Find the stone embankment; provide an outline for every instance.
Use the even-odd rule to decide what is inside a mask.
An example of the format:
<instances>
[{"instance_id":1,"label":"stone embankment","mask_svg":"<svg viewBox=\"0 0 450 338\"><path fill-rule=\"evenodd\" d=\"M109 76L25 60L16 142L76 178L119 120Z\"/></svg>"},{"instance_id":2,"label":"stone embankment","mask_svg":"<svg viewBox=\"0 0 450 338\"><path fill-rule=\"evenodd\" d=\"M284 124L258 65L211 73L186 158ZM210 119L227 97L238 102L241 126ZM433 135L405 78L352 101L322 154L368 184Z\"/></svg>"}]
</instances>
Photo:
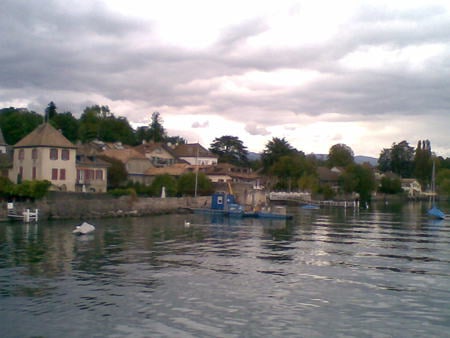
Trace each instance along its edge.
<instances>
[{"instance_id":1,"label":"stone embankment","mask_svg":"<svg viewBox=\"0 0 450 338\"><path fill-rule=\"evenodd\" d=\"M209 204L210 200L210 196L170 198L145 198L130 196L115 197L105 194L83 193L60 193L52 192L48 196L41 200L33 202L15 202L14 207L19 212L26 209L39 209L39 220L54 219L84 219L113 217L140 216L161 214L182 212L186 212L191 208L201 207ZM3 201L0 205L0 219L7 219L7 202Z\"/></svg>"}]
</instances>

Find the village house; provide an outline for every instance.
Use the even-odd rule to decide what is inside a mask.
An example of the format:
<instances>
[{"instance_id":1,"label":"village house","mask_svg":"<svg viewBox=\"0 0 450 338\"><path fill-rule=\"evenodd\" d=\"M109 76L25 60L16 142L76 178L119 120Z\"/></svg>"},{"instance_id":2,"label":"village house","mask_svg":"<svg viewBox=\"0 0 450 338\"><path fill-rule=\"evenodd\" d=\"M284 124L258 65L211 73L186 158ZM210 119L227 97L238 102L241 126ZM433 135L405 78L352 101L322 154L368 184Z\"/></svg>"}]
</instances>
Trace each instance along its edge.
<instances>
[{"instance_id":1,"label":"village house","mask_svg":"<svg viewBox=\"0 0 450 338\"><path fill-rule=\"evenodd\" d=\"M76 147L68 140L61 133L48 123L44 123L39 126L32 132L26 136L14 145L13 164L12 170L10 170L9 177L13 183L19 183L24 180L47 180L52 183L51 190L75 191L76 177Z\"/></svg>"},{"instance_id":2,"label":"village house","mask_svg":"<svg viewBox=\"0 0 450 338\"><path fill-rule=\"evenodd\" d=\"M77 172L76 189L77 192L107 192L107 172L110 164L99 157L97 150L89 144L81 144L77 146L76 165Z\"/></svg>"},{"instance_id":3,"label":"village house","mask_svg":"<svg viewBox=\"0 0 450 338\"><path fill-rule=\"evenodd\" d=\"M317 168L318 177L319 179L319 183L322 185L326 185L330 186L333 190L337 191L339 188L339 177L341 174L340 170L336 168L333 170L323 166L321 166Z\"/></svg>"},{"instance_id":4,"label":"village house","mask_svg":"<svg viewBox=\"0 0 450 338\"><path fill-rule=\"evenodd\" d=\"M406 192L409 198L416 198L422 195L422 189L420 183L415 179L411 179L407 178L409 179L401 179L401 185L402 189Z\"/></svg>"},{"instance_id":5,"label":"village house","mask_svg":"<svg viewBox=\"0 0 450 338\"><path fill-rule=\"evenodd\" d=\"M103 155L120 161L125 165L125 168L128 174L128 180L132 182L147 185L151 183L149 179L145 173L148 169L154 167L146 156L132 148L123 148L121 149L108 149L100 153Z\"/></svg>"},{"instance_id":6,"label":"village house","mask_svg":"<svg viewBox=\"0 0 450 338\"><path fill-rule=\"evenodd\" d=\"M164 167L173 165L177 160L176 156L173 154L173 150L168 146L163 143L151 142L145 142L133 148L142 154L151 162L154 167Z\"/></svg>"},{"instance_id":7,"label":"village house","mask_svg":"<svg viewBox=\"0 0 450 338\"><path fill-rule=\"evenodd\" d=\"M179 160L183 160L187 162L192 165L216 165L218 162L218 157L202 146L198 143L191 144L180 144L175 147L173 151L175 155Z\"/></svg>"}]
</instances>

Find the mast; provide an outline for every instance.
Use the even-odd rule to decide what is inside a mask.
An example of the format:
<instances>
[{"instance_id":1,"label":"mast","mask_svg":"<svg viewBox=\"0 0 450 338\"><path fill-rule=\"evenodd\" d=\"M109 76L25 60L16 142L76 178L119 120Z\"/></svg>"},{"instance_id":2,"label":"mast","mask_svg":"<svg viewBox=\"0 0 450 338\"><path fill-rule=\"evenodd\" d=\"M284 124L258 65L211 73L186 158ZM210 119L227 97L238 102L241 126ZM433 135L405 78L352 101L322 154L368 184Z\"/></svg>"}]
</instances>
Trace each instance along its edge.
<instances>
[{"instance_id":1,"label":"mast","mask_svg":"<svg viewBox=\"0 0 450 338\"><path fill-rule=\"evenodd\" d=\"M198 179L198 164L199 148L199 143L197 144L196 159L195 163L196 167L195 182L194 197L197 197L197 193Z\"/></svg>"}]
</instances>

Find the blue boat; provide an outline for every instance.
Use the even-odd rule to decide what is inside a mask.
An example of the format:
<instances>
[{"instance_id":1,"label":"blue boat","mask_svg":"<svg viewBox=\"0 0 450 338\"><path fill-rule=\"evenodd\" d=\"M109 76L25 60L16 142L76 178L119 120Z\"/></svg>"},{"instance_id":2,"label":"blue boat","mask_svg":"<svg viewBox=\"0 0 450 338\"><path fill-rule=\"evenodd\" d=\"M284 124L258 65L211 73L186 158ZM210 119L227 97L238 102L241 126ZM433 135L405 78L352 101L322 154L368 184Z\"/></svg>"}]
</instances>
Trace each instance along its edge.
<instances>
[{"instance_id":1,"label":"blue boat","mask_svg":"<svg viewBox=\"0 0 450 338\"><path fill-rule=\"evenodd\" d=\"M439 219L445 219L445 215L439 208L434 205L433 206L432 208L428 210L428 215L430 215L432 217Z\"/></svg>"},{"instance_id":2,"label":"blue boat","mask_svg":"<svg viewBox=\"0 0 450 338\"><path fill-rule=\"evenodd\" d=\"M219 214L227 216L236 217L244 217L244 211L242 206L236 202L234 195L221 192L217 192L219 193L214 193L211 197L211 208L194 208L193 211L194 213L205 214Z\"/></svg>"},{"instance_id":3,"label":"blue boat","mask_svg":"<svg viewBox=\"0 0 450 338\"><path fill-rule=\"evenodd\" d=\"M266 208L262 210L258 211L254 213L254 217L260 218L273 219L292 219L293 215L289 214L286 212L286 208L282 206L276 206L272 208Z\"/></svg>"}]
</instances>

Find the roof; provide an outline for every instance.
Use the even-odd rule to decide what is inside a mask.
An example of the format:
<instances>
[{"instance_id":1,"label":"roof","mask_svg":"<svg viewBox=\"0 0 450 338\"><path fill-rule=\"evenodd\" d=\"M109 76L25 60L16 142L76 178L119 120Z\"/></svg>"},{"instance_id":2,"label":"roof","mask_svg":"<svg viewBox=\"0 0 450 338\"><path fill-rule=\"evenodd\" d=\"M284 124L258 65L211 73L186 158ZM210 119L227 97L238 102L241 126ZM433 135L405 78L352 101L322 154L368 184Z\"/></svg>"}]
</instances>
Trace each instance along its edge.
<instances>
[{"instance_id":1,"label":"roof","mask_svg":"<svg viewBox=\"0 0 450 338\"><path fill-rule=\"evenodd\" d=\"M47 147L70 148L76 148L74 144L69 141L63 134L48 123L40 124L34 131L27 135L14 145L14 147Z\"/></svg>"},{"instance_id":2,"label":"roof","mask_svg":"<svg viewBox=\"0 0 450 338\"><path fill-rule=\"evenodd\" d=\"M111 164L110 163L96 156L90 156L82 154L78 154L77 157L76 166L79 167L84 166L82 167L87 167L106 168L111 166Z\"/></svg>"},{"instance_id":3,"label":"roof","mask_svg":"<svg viewBox=\"0 0 450 338\"><path fill-rule=\"evenodd\" d=\"M318 167L317 170L319 176L319 180L323 181L336 182L339 180L339 174L333 171L326 167Z\"/></svg>"},{"instance_id":4,"label":"roof","mask_svg":"<svg viewBox=\"0 0 450 338\"><path fill-rule=\"evenodd\" d=\"M102 152L101 155L104 155L108 157L114 158L121 161L121 162L126 163L131 160L136 159L148 161L148 159L142 154L135 150L131 148L127 148L129 149L109 149Z\"/></svg>"},{"instance_id":5,"label":"roof","mask_svg":"<svg viewBox=\"0 0 450 338\"><path fill-rule=\"evenodd\" d=\"M144 143L134 147L134 149L143 154L150 153L158 149L162 149L163 150L169 154L175 157L173 153L173 149L163 143L159 143L151 142L149 143Z\"/></svg>"},{"instance_id":6,"label":"roof","mask_svg":"<svg viewBox=\"0 0 450 338\"><path fill-rule=\"evenodd\" d=\"M205 157L217 158L219 157L215 155L206 149L198 143L194 143L192 144L179 144L173 151L176 156L181 157L200 157L204 158Z\"/></svg>"},{"instance_id":7,"label":"roof","mask_svg":"<svg viewBox=\"0 0 450 338\"><path fill-rule=\"evenodd\" d=\"M174 176L179 176L186 173L194 170L194 167L188 164L184 163L179 163L164 167L156 168L150 168L146 171L145 175L155 176L159 175L168 174Z\"/></svg>"},{"instance_id":8,"label":"roof","mask_svg":"<svg viewBox=\"0 0 450 338\"><path fill-rule=\"evenodd\" d=\"M0 129L0 144L1 146L6 145L7 145L4 138L1 128Z\"/></svg>"}]
</instances>

